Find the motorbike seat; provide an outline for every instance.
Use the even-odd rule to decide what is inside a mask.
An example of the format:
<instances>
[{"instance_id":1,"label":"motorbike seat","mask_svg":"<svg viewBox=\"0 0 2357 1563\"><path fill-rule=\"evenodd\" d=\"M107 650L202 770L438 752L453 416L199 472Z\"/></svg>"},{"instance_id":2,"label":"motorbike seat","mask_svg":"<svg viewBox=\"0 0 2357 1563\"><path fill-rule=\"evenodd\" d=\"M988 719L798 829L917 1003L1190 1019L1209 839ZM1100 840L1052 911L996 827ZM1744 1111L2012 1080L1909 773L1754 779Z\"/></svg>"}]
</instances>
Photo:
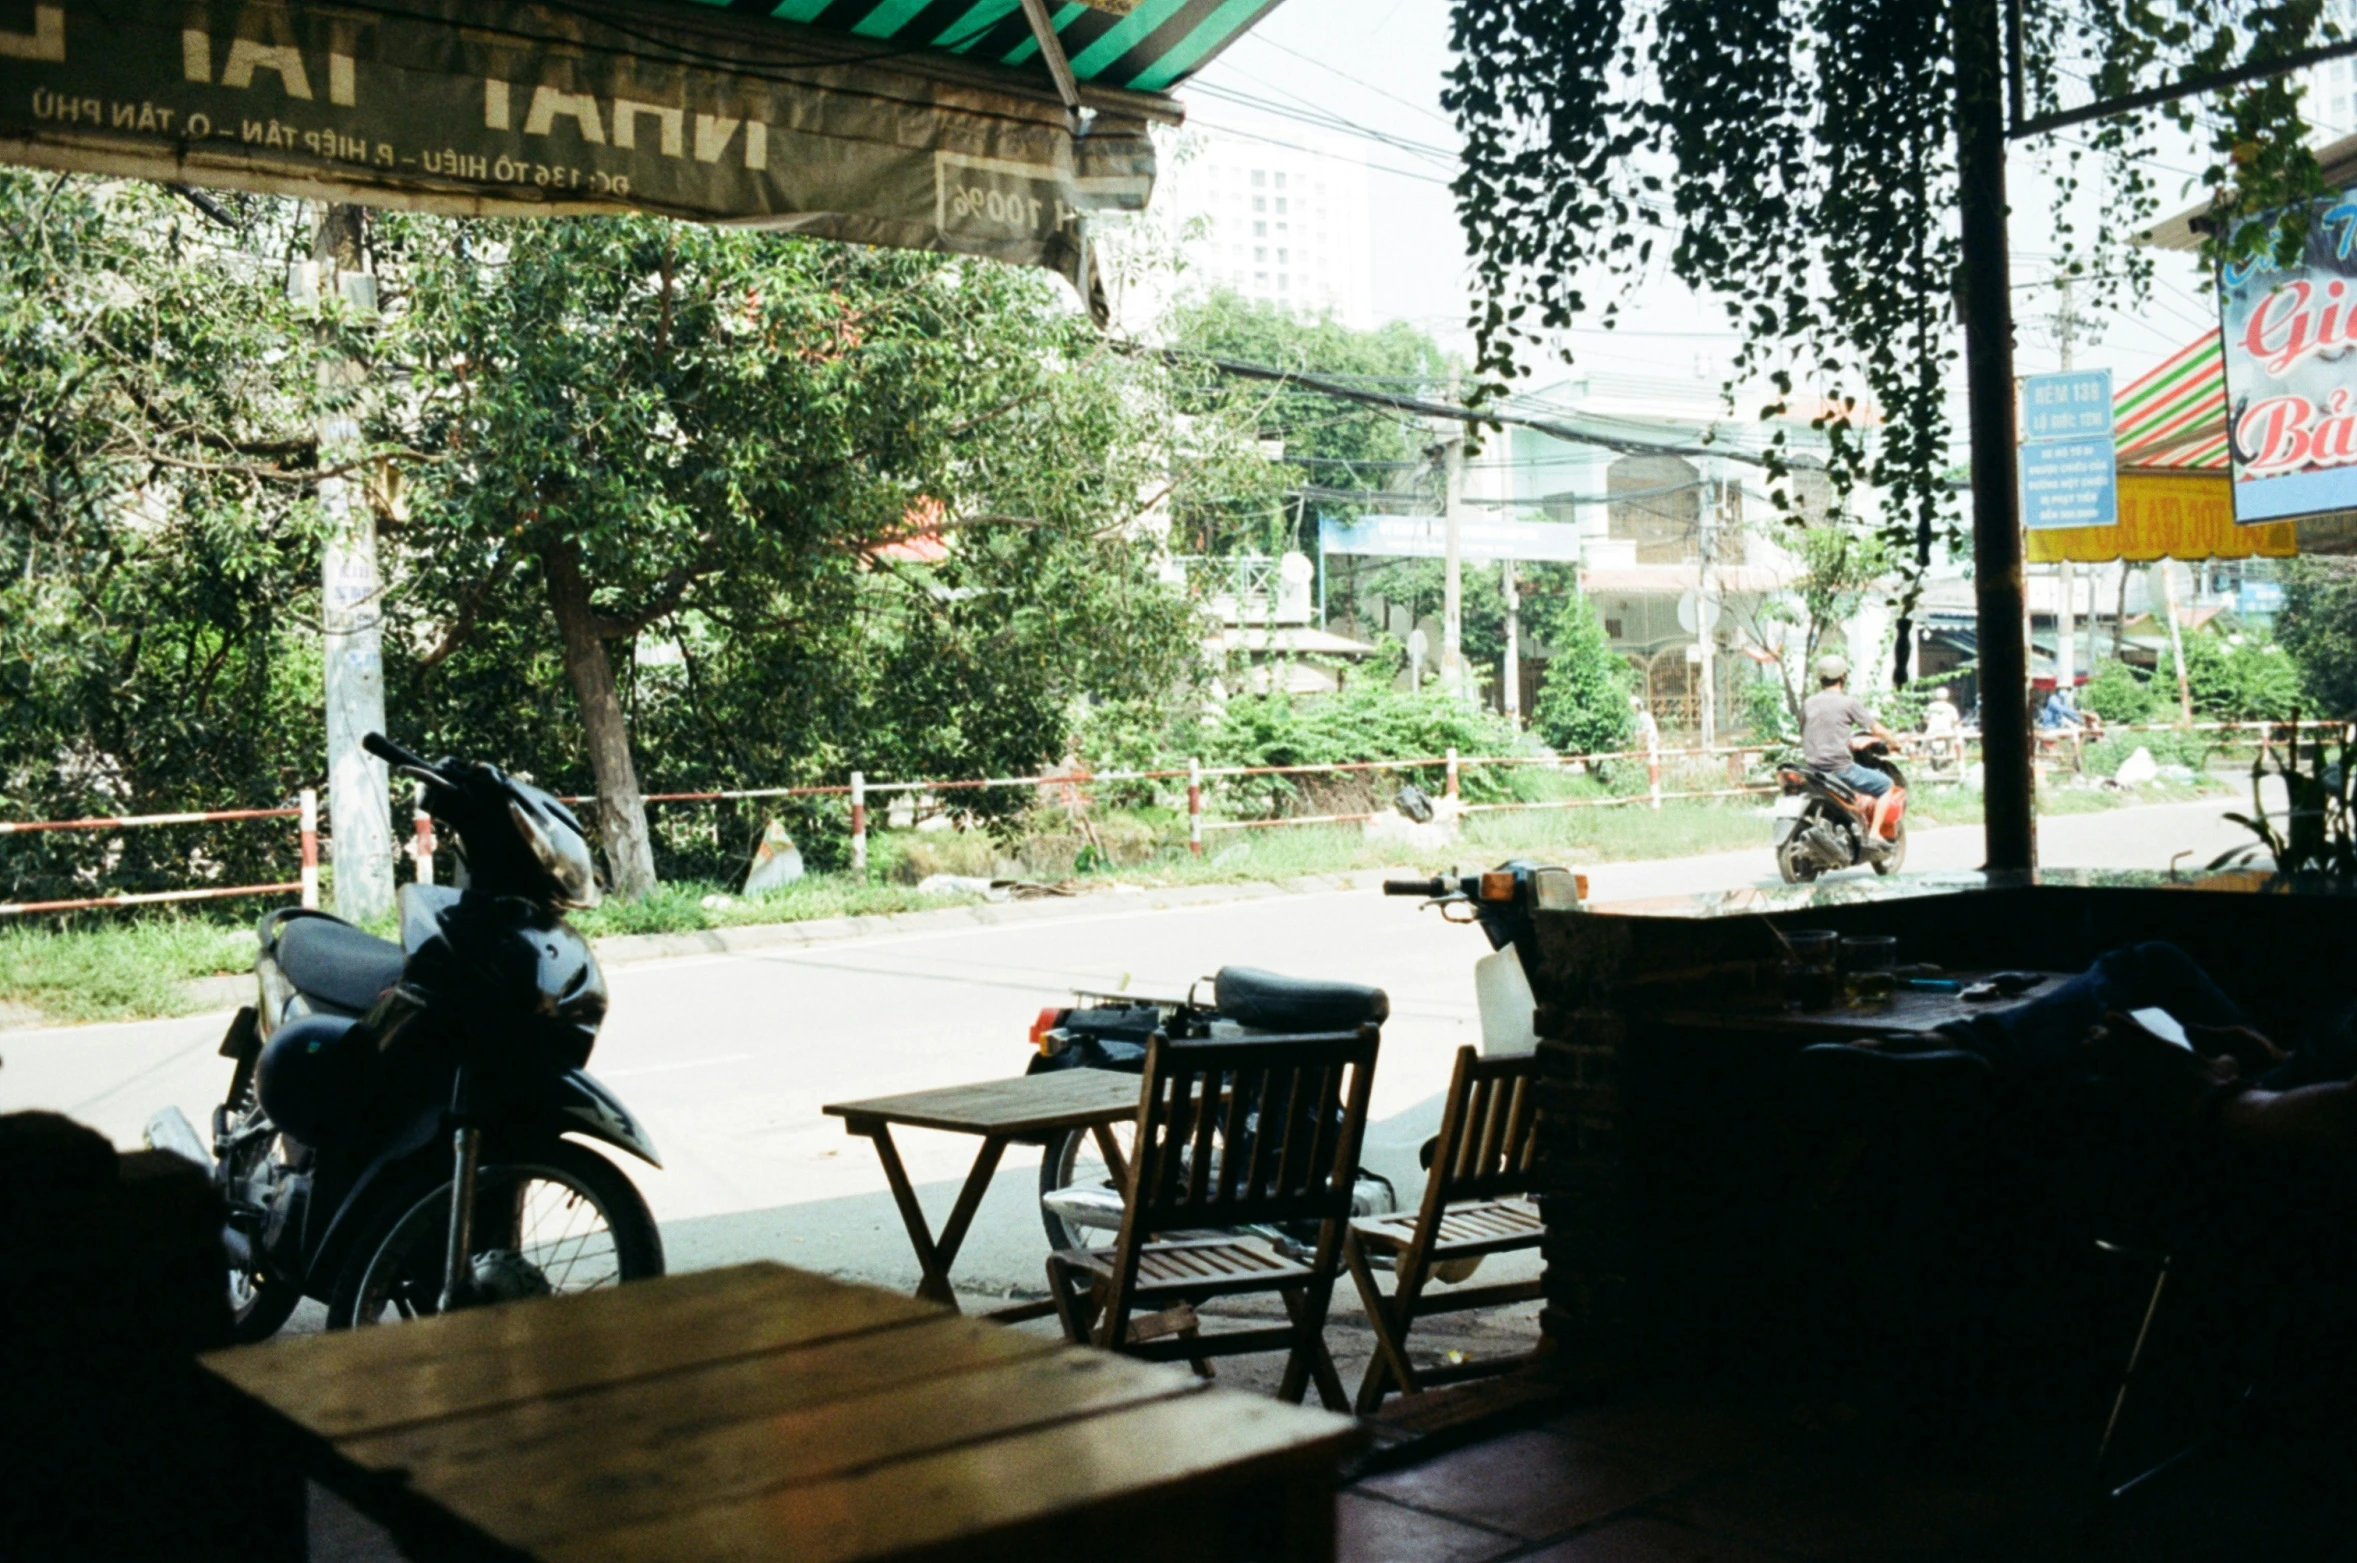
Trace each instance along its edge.
<instances>
[{"instance_id":1,"label":"motorbike seat","mask_svg":"<svg viewBox=\"0 0 2357 1563\"><path fill-rule=\"evenodd\" d=\"M311 915L287 919L277 930L271 954L292 985L307 998L346 1013L359 1014L369 1009L382 991L399 980L406 959L402 947L330 916Z\"/></svg>"},{"instance_id":2,"label":"motorbike seat","mask_svg":"<svg viewBox=\"0 0 2357 1563\"><path fill-rule=\"evenodd\" d=\"M1382 989L1355 984L1294 978L1259 969L1229 966L1221 968L1214 978L1215 1003L1219 1013L1240 1025L1257 1030L1285 1032L1341 1031L1369 1023L1380 1024L1389 1017L1389 1000Z\"/></svg>"}]
</instances>

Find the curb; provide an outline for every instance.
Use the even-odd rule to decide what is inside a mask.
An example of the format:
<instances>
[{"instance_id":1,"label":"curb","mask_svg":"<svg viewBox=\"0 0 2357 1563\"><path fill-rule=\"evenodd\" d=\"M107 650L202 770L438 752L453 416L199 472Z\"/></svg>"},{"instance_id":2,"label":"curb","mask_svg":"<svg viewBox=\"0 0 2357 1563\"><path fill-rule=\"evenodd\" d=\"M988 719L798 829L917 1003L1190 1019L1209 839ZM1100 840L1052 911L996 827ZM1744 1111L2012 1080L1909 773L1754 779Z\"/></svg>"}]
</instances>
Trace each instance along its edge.
<instances>
[{"instance_id":1,"label":"curb","mask_svg":"<svg viewBox=\"0 0 2357 1563\"><path fill-rule=\"evenodd\" d=\"M874 937L1049 922L1101 912L1109 901L1129 910L1154 911L1300 895L1375 889L1385 876L1410 870L1391 868L1306 876L1282 881L1246 881L1181 886L1113 888L1019 902L980 903L898 913L839 917L664 934L612 935L592 942L601 964L618 967L696 956L727 955L834 944ZM189 1006L171 1020L227 1011L252 1001L254 977L244 973L219 975L183 982L180 991ZM20 1021L13 1010L0 1011L0 1032L63 1029L30 1009Z\"/></svg>"}]
</instances>

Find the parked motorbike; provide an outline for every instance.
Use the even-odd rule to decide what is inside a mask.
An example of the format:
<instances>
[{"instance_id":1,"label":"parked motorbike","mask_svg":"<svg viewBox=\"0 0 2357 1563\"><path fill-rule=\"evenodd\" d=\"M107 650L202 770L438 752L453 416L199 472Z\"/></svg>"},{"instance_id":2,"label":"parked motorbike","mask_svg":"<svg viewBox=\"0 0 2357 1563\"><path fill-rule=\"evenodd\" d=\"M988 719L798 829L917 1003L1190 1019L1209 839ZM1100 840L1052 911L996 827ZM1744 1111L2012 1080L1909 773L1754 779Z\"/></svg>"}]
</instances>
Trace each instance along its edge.
<instances>
[{"instance_id":1,"label":"parked motorbike","mask_svg":"<svg viewBox=\"0 0 2357 1563\"><path fill-rule=\"evenodd\" d=\"M1142 1073L1147 1038L1158 1031L1175 1039L1339 1029L1388 1018L1389 1000L1382 990L1351 984L1301 980L1247 967L1225 967L1211 977L1208 1002L1198 981L1183 998L1077 991L1070 1006L1042 1009L1031 1027L1031 1074L1080 1067ZM1386 881L1385 895L1422 897L1451 921L1479 923L1493 949L1474 966L1485 1053L1528 1051L1535 1043L1532 994L1525 963L1534 957L1532 910L1542 906L1577 906L1576 881L1566 869L1541 869L1519 859L1486 874ZM1074 1130L1047 1141L1040 1170L1041 1216L1048 1241L1054 1249L1110 1245L1119 1229L1124 1200L1095 1134ZM1361 1169L1354 1201L1357 1214L1383 1214L1399 1208L1396 1180L1377 1170ZM1120 1125L1106 1134L1126 1160L1129 1129Z\"/></svg>"},{"instance_id":2,"label":"parked motorbike","mask_svg":"<svg viewBox=\"0 0 2357 1563\"><path fill-rule=\"evenodd\" d=\"M643 1198L619 1165L581 1142L590 1139L661 1166L649 1136L613 1094L583 1071L608 1007L606 986L588 943L560 915L596 903L592 862L577 819L551 795L482 762L429 762L372 733L364 747L423 786L426 808L457 845L458 886L402 886L398 944L320 912L282 908L261 921L257 1003L239 1012L219 1050L234 1066L226 1099L214 1109L210 1152L177 1108L151 1119L147 1140L208 1167L228 1205L229 1295L239 1340L267 1339L307 1295L327 1303L329 1328L394 1321L509 1297L578 1291L661 1274L661 1240Z\"/></svg>"},{"instance_id":3,"label":"parked motorbike","mask_svg":"<svg viewBox=\"0 0 2357 1563\"><path fill-rule=\"evenodd\" d=\"M1893 800L1884 833L1889 847L1879 854L1869 850L1876 800L1835 777L1798 764L1779 764L1777 775L1782 790L1773 811L1774 850L1780 877L1788 884L1810 883L1821 874L1867 864L1883 876L1898 871L1905 861L1907 839L1905 822L1906 782L1883 742L1865 738L1852 746L1857 762L1891 778Z\"/></svg>"}]
</instances>

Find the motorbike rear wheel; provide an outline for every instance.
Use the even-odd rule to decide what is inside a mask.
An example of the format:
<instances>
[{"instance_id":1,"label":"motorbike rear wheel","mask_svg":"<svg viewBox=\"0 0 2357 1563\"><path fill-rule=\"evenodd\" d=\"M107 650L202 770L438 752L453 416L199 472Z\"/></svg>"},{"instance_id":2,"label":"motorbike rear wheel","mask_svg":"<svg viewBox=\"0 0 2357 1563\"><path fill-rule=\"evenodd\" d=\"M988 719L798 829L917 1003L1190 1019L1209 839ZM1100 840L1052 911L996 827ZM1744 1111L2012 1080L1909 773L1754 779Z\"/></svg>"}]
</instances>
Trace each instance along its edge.
<instances>
[{"instance_id":1,"label":"motorbike rear wheel","mask_svg":"<svg viewBox=\"0 0 2357 1563\"><path fill-rule=\"evenodd\" d=\"M1894 834L1890 851L1885 856L1871 860L1876 875L1887 875L1897 872L1903 867L1907 850L1907 830L1904 818L1894 822Z\"/></svg>"},{"instance_id":2,"label":"motorbike rear wheel","mask_svg":"<svg viewBox=\"0 0 2357 1563\"><path fill-rule=\"evenodd\" d=\"M275 1276L265 1269L248 1270L232 1267L227 1278L232 1340L237 1344L254 1344L272 1338L284 1325L302 1301L301 1285ZM222 1173L222 1187L230 1192L276 1182L261 1175L271 1162L284 1158L284 1145L279 1134L252 1137L233 1151ZM261 1124L263 1119L249 1071L244 1071L235 1100L229 1104L229 1117L233 1130Z\"/></svg>"},{"instance_id":3,"label":"motorbike rear wheel","mask_svg":"<svg viewBox=\"0 0 2357 1563\"><path fill-rule=\"evenodd\" d=\"M563 1295L662 1275L663 1255L655 1223L633 1182L617 1165L574 1141L558 1140L530 1151L491 1158L479 1169L474 1251L507 1250L520 1255L545 1275L551 1293ZM379 1220L354 1241L331 1290L327 1325L331 1330L395 1322L437 1313L443 1286L450 1194L449 1171L444 1167L414 1179L379 1207Z\"/></svg>"},{"instance_id":4,"label":"motorbike rear wheel","mask_svg":"<svg viewBox=\"0 0 2357 1563\"><path fill-rule=\"evenodd\" d=\"M1775 856L1780 877L1786 884L1800 884L1813 882L1821 870L1815 859L1808 854L1797 836L1777 848Z\"/></svg>"}]
</instances>

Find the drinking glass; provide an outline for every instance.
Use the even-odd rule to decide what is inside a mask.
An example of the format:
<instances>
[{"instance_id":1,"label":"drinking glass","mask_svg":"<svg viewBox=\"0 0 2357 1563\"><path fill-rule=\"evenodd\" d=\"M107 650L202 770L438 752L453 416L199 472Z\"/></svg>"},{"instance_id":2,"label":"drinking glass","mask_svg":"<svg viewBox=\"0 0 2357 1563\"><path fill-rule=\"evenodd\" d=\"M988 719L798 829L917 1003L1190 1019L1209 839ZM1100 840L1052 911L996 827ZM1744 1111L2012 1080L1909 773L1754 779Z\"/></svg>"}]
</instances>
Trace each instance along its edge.
<instances>
[{"instance_id":1,"label":"drinking glass","mask_svg":"<svg viewBox=\"0 0 2357 1563\"><path fill-rule=\"evenodd\" d=\"M1857 936L1840 940L1839 959L1843 992L1853 1006L1883 1005L1891 1001L1896 991L1895 964L1896 940L1891 936Z\"/></svg>"},{"instance_id":2,"label":"drinking glass","mask_svg":"<svg viewBox=\"0 0 2357 1563\"><path fill-rule=\"evenodd\" d=\"M1827 930L1794 930L1783 934L1785 953L1779 969L1786 1008L1797 1010L1822 1009L1832 1004L1836 990L1837 933Z\"/></svg>"}]
</instances>

